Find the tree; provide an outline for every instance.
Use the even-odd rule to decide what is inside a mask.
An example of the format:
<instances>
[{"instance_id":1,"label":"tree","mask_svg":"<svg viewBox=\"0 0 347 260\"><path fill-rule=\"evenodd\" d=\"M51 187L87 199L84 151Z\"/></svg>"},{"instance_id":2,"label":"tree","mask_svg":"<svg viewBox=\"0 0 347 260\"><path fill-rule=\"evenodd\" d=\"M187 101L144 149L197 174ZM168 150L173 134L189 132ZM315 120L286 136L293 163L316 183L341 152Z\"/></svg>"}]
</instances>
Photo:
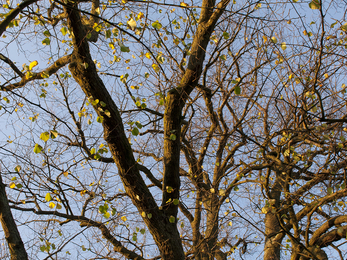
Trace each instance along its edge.
<instances>
[{"instance_id":1,"label":"tree","mask_svg":"<svg viewBox=\"0 0 347 260\"><path fill-rule=\"evenodd\" d=\"M4 4L0 31L3 35L2 63L2 115L8 127L2 131L7 140L1 144L2 164L1 174L8 190L1 193L1 202L12 209L29 257L65 259L75 258L80 255L89 259L233 259L259 255L265 259L280 259L289 254L292 259L327 259L329 252L324 248L333 248L344 260L343 243L338 244L347 234L344 199L347 195L345 169L345 86L343 82L346 43L344 17L336 17L340 2L321 3L315 0L309 3L248 1L157 2L83 0L79 1L41 1L28 0L18 3L9 1ZM15 223L0 216L4 231L7 226L19 233ZM11 241L7 238L12 260L21 249L12 250ZM312 13L312 21L304 17L305 12ZM23 251L23 244L17 235L17 243ZM24 63L21 70L17 62Z\"/></svg>"}]
</instances>

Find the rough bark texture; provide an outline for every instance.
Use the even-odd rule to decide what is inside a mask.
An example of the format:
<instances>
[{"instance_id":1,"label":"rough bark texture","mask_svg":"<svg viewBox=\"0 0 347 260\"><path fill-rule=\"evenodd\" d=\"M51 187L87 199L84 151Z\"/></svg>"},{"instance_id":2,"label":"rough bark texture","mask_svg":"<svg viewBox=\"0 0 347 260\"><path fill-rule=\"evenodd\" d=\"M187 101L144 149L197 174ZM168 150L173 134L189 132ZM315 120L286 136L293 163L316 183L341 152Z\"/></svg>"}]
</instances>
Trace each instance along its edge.
<instances>
[{"instance_id":1,"label":"rough bark texture","mask_svg":"<svg viewBox=\"0 0 347 260\"><path fill-rule=\"evenodd\" d=\"M169 219L164 210L160 210L140 174L129 143L124 131L122 120L117 107L97 73L96 68L90 54L88 43L86 39L79 12L76 5L72 4L65 8L68 24L74 35L73 41L74 49L73 60L69 68L75 80L81 87L87 97L104 102L106 106L102 107L98 104L94 105L95 110L103 120L104 138L107 142L116 164L126 191L133 203L141 214L158 247L161 252L163 259L184 259L185 257L180 237L175 223L170 223ZM104 114L107 109L109 113L108 115ZM147 214L151 214L150 219Z\"/></svg>"},{"instance_id":2,"label":"rough bark texture","mask_svg":"<svg viewBox=\"0 0 347 260\"><path fill-rule=\"evenodd\" d=\"M267 213L265 219L265 237L266 235L265 244L264 255L264 259L273 260L279 260L280 258L281 240L282 242L281 235L280 236L279 233L281 229L277 219L276 215L271 213Z\"/></svg>"},{"instance_id":3,"label":"rough bark texture","mask_svg":"<svg viewBox=\"0 0 347 260\"><path fill-rule=\"evenodd\" d=\"M15 222L9 206L9 205L5 189L5 185L3 184L1 174L0 177L0 219L5 235L6 240L8 244L9 250L10 250L11 260L24 260L28 258L24 245L22 241Z\"/></svg>"},{"instance_id":4,"label":"rough bark texture","mask_svg":"<svg viewBox=\"0 0 347 260\"><path fill-rule=\"evenodd\" d=\"M265 217L265 236L264 259L267 260L280 260L281 250L281 243L283 238L283 234L281 232L282 229L278 220L276 213L268 212ZM274 206L277 208L279 207L280 198L281 196L281 192L283 189L283 176L278 172L276 179L269 195L269 199L275 200Z\"/></svg>"}]
</instances>

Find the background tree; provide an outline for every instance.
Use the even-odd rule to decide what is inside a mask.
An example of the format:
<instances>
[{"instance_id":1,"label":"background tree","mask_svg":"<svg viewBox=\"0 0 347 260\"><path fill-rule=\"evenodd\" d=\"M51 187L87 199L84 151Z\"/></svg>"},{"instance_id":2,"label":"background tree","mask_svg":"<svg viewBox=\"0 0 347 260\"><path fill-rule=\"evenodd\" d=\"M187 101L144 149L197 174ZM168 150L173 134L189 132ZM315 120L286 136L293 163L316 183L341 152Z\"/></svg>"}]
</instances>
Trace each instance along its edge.
<instances>
[{"instance_id":1,"label":"background tree","mask_svg":"<svg viewBox=\"0 0 347 260\"><path fill-rule=\"evenodd\" d=\"M9 205L14 211L29 257L67 259L79 257L98 259L211 259L246 258L252 255L266 259L280 259L289 254L292 259L326 259L331 252L321 248L331 247L344 259L342 239L346 237L344 199L346 195L345 176L344 83L345 32L344 17L336 18L336 10L341 9L340 2L283 3L256 1L226 1L178 2L166 3L127 1L27 1L18 4L9 1L2 6L4 13L0 28L3 32L2 67L3 115L7 128L2 130L6 138L1 146L2 160L1 173L8 188ZM302 14L312 13L312 22ZM20 68L18 61L27 63Z\"/></svg>"}]
</instances>

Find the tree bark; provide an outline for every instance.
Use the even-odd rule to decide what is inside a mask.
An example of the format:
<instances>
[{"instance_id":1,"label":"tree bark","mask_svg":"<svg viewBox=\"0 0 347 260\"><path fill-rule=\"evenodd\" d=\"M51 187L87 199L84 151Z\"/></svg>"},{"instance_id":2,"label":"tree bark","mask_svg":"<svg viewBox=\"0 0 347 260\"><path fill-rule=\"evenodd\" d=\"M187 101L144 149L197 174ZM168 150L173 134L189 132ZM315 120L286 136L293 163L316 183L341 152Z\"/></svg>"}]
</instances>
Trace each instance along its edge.
<instances>
[{"instance_id":1,"label":"tree bark","mask_svg":"<svg viewBox=\"0 0 347 260\"><path fill-rule=\"evenodd\" d=\"M266 214L264 222L265 222L265 239L264 256L264 260L280 260L281 252L281 244L284 236L276 213L272 213L271 211ZM275 201L273 205L276 209L279 208L280 204L281 194L283 189L284 177L281 171L276 170L276 179L268 195L270 199Z\"/></svg>"},{"instance_id":2,"label":"tree bark","mask_svg":"<svg viewBox=\"0 0 347 260\"><path fill-rule=\"evenodd\" d=\"M264 260L280 260L281 245L282 239L282 235L280 234L281 228L277 218L276 214L271 213L267 213L265 217L265 239L264 256Z\"/></svg>"},{"instance_id":3,"label":"tree bark","mask_svg":"<svg viewBox=\"0 0 347 260\"><path fill-rule=\"evenodd\" d=\"M137 208L154 239L164 260L177 260L184 259L185 257L179 233L177 229L176 223L171 223L167 214L159 208L140 174L129 142L125 134L122 120L117 106L114 102L104 84L98 75L95 65L91 57L88 44L82 22L81 17L76 4L70 3L65 6L68 25L74 34L73 41L74 50L72 61L69 66L69 68L74 78L84 92L87 97L93 100L99 100L100 102L94 105L95 111L102 120L102 124L104 132L104 138L108 145L118 169L127 194L131 198L132 202ZM105 107L100 105L101 101L105 103Z\"/></svg>"},{"instance_id":4,"label":"tree bark","mask_svg":"<svg viewBox=\"0 0 347 260\"><path fill-rule=\"evenodd\" d=\"M3 184L1 174L0 175L0 220L5 234L5 238L8 244L9 249L11 257L11 260L23 260L28 259L27 253L21 238L12 214L10 208L5 189L5 185Z\"/></svg>"}]
</instances>

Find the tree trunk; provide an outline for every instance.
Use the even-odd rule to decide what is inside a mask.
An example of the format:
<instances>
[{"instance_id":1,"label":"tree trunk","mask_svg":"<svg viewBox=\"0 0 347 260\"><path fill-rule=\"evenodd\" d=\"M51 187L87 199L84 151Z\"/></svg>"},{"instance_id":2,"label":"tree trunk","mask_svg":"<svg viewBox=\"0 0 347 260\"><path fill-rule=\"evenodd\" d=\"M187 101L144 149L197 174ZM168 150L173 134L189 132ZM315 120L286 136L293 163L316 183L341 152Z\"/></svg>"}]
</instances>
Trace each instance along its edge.
<instances>
[{"instance_id":1,"label":"tree trunk","mask_svg":"<svg viewBox=\"0 0 347 260\"><path fill-rule=\"evenodd\" d=\"M264 256L264 260L280 260L281 245L282 239L283 236L280 234L281 228L278 222L278 220L276 214L270 213L270 212L266 214L265 219L265 241Z\"/></svg>"},{"instance_id":2,"label":"tree trunk","mask_svg":"<svg viewBox=\"0 0 347 260\"><path fill-rule=\"evenodd\" d=\"M265 220L265 239L264 256L264 260L280 260L281 246L282 241L284 236L276 213L272 213L270 209L270 212L266 213ZM280 206L280 201L284 183L284 176L281 171L276 171L276 179L269 193L269 199L274 200L274 202L272 205L277 210Z\"/></svg>"},{"instance_id":3,"label":"tree trunk","mask_svg":"<svg viewBox=\"0 0 347 260\"><path fill-rule=\"evenodd\" d=\"M72 75L87 97L97 102L93 105L96 112L101 119L104 133L104 138L108 145L112 154L127 194L137 208L154 239L161 253L162 258L166 260L184 260L185 256L179 233L176 224L177 220L172 222L165 209L159 209L157 204L140 174L130 145L127 137L124 131L124 126L117 106L110 95L104 84L98 75L95 65L91 57L86 36L81 19L80 13L77 8L77 4L68 4L65 10L69 27L73 33L73 43L74 49L72 61L69 66ZM172 186L179 185L179 180L175 179ZM173 215L175 209L169 208ZM174 194L178 194L179 186ZM100 106L101 101L106 105ZM166 186L170 186L169 182Z\"/></svg>"},{"instance_id":4,"label":"tree trunk","mask_svg":"<svg viewBox=\"0 0 347 260\"><path fill-rule=\"evenodd\" d=\"M10 250L11 260L24 260L28 258L24 245L22 241L18 230L9 206L8 200L6 195L5 186L2 181L1 173L0 176L0 219L5 235L6 240L8 244L9 250Z\"/></svg>"}]
</instances>

